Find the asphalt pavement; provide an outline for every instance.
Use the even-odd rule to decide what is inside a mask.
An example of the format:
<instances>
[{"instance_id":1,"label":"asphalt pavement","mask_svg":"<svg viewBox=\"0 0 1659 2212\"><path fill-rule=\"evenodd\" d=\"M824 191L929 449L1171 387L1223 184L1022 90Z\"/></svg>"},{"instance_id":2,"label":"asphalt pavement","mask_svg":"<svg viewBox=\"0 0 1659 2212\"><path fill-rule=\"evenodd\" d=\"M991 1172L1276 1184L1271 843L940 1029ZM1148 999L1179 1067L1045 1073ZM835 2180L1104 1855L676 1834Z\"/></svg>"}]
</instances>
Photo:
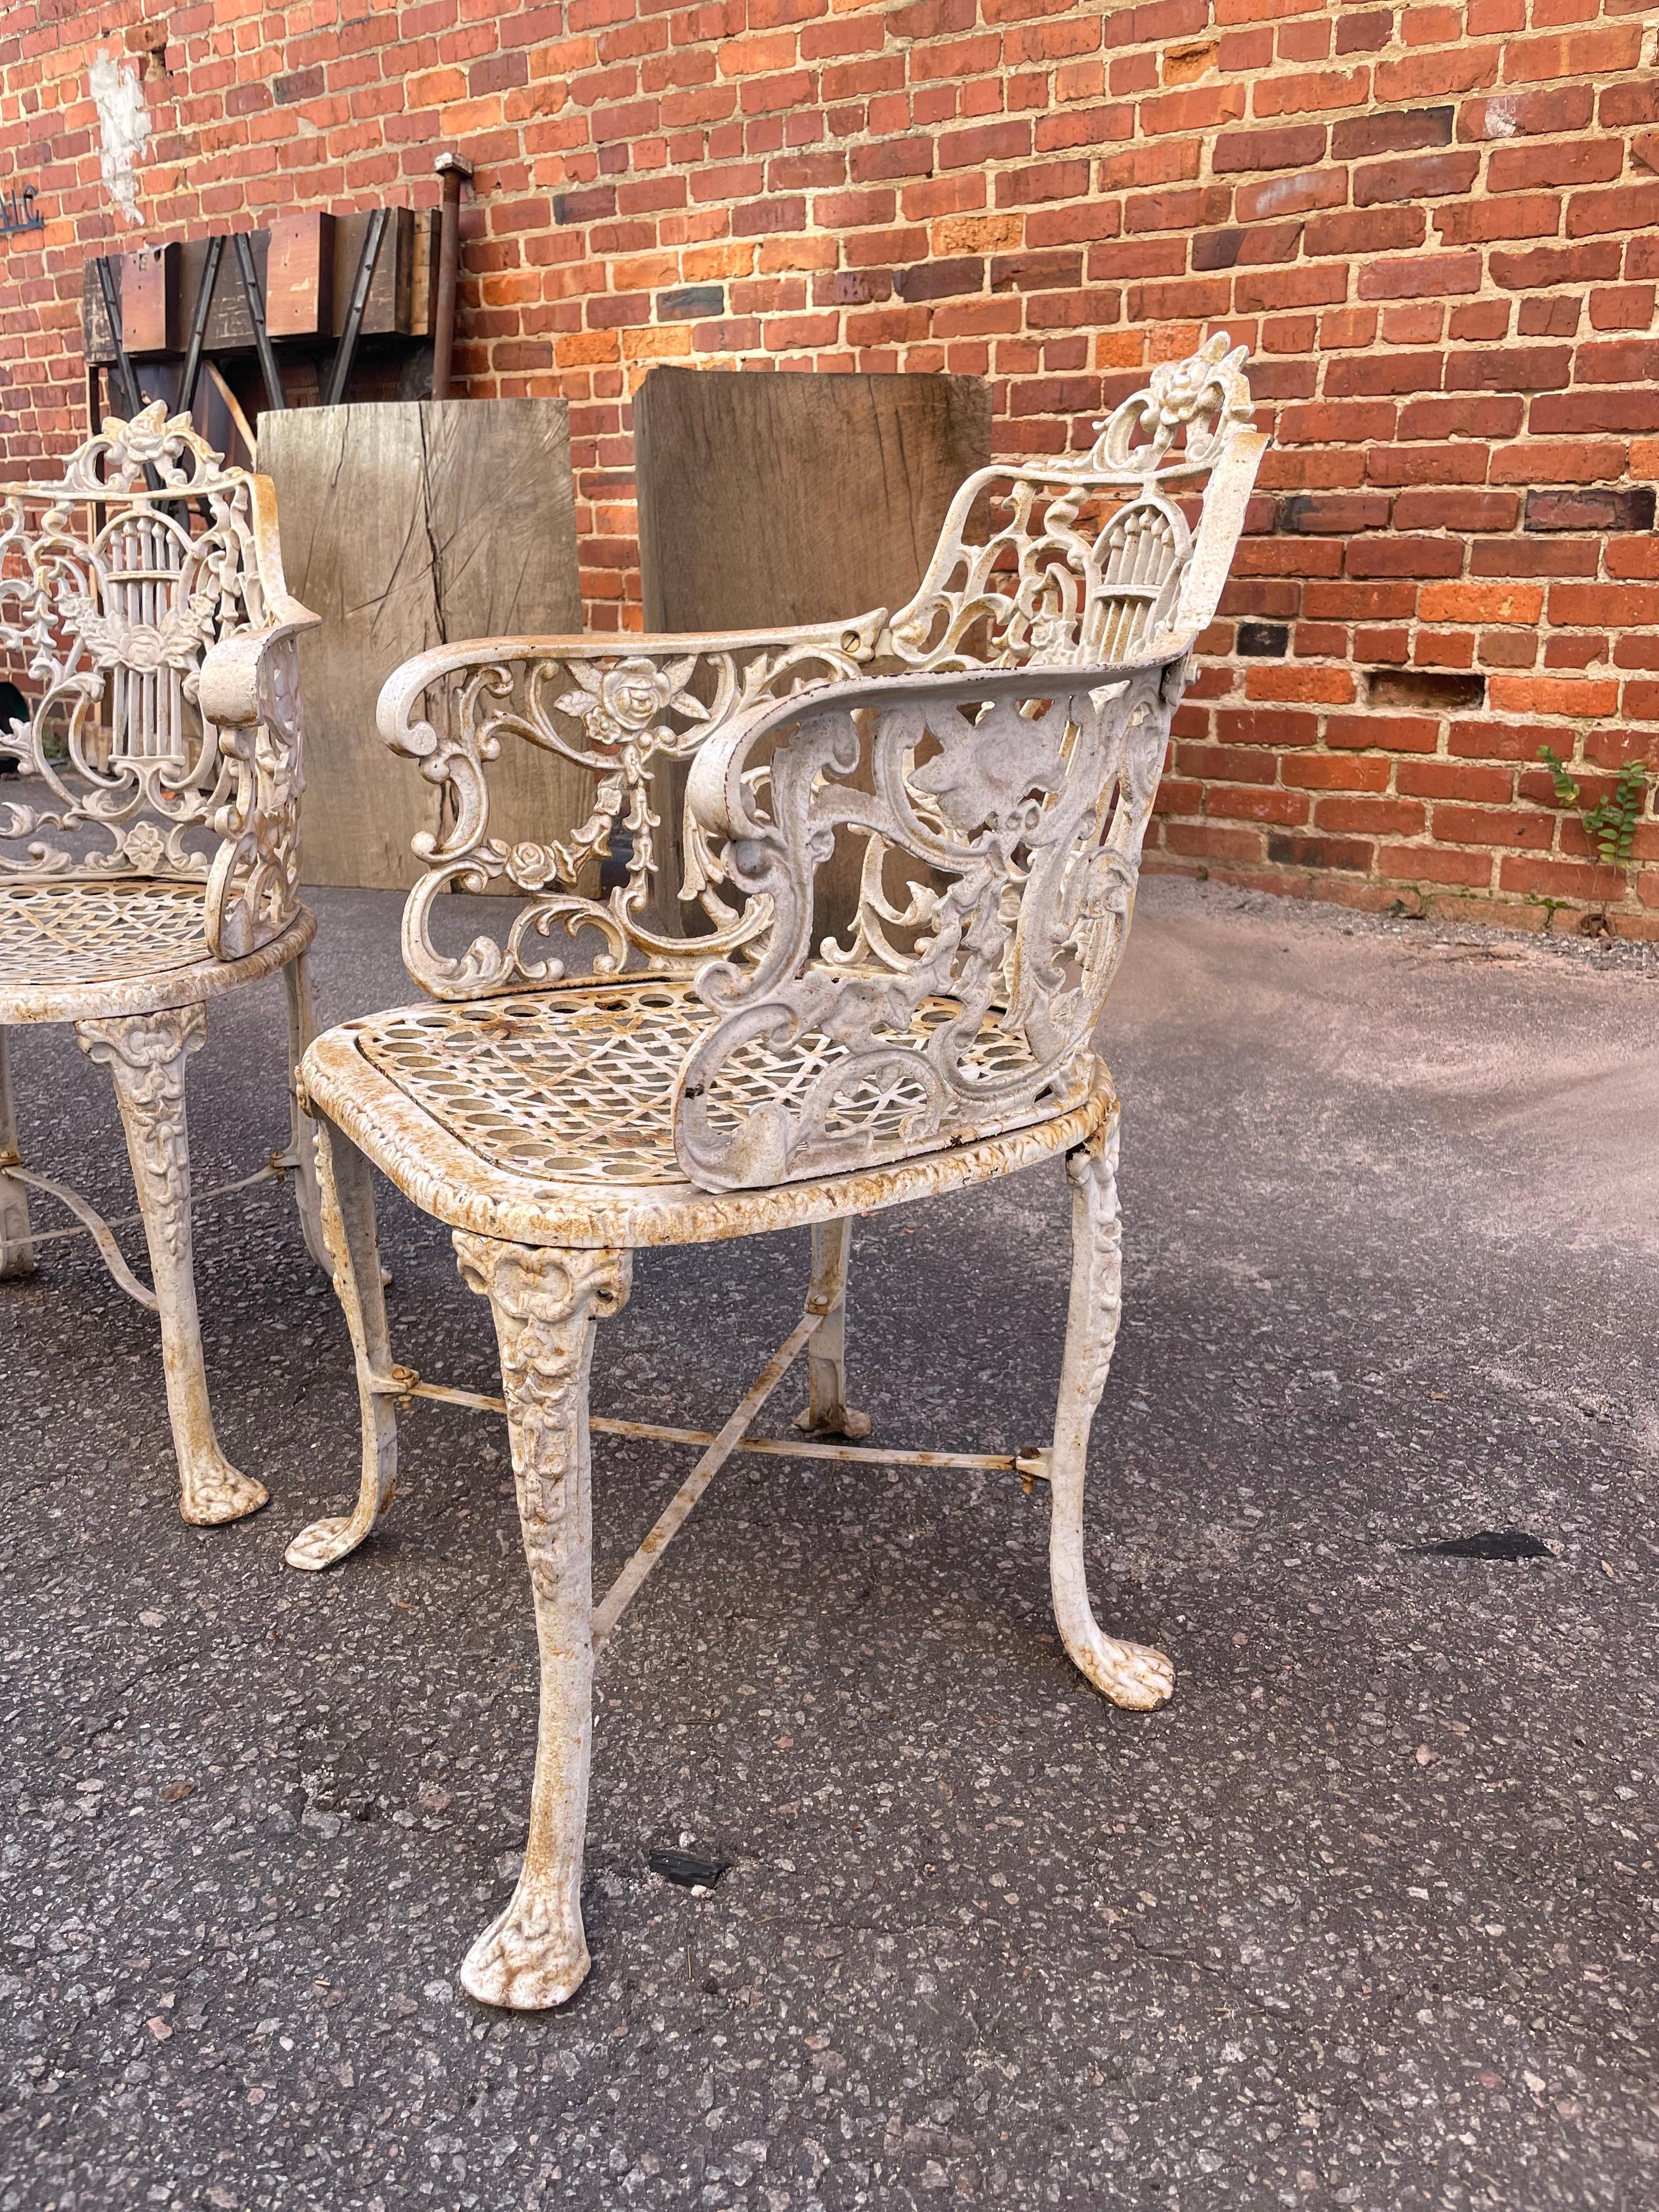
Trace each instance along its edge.
<instances>
[{"instance_id":1,"label":"asphalt pavement","mask_svg":"<svg viewBox=\"0 0 1659 2212\"><path fill-rule=\"evenodd\" d=\"M714 2207L789 2212L878 2207L1648 2209L1659 2202L1654 1462L1659 1425L1659 950L1551 945L1153 879L1103 1036L1123 1098L1127 1316L1091 1449L1090 1570L1103 1622L1172 1655L1176 1698L1150 1717L1114 1711L1073 1674L1047 1610L1045 1499L1006 1477L736 1457L720 1475L602 1658L585 1899L593 1973L559 2014L493 2014L458 1990L458 1961L509 1893L524 1836L535 1711L532 1629L501 1424L427 1404L404 1419L402 1494L365 1550L314 1579L283 1568L285 1542L355 1489L356 1404L345 1330L280 1188L201 1206L196 1233L208 1362L222 1440L273 1502L239 1527L193 1531L179 1521L154 1320L117 1291L85 1243L50 1244L33 1281L1 1286L0 2212ZM1066 1273L1066 1192L1058 1165L859 1224L849 1309L852 1397L893 1445L1000 1451L1042 1435L1058 1375ZM799 1310L805 1235L641 1256L631 1304L599 1332L595 1411L714 1429ZM283 1135L280 984L221 1004L189 1079L198 1185L243 1174ZM381 1214L396 1352L435 1379L495 1388L489 1310L460 1285L446 1235L388 1192ZM119 1214L132 1206L109 1086L59 1030L15 1044L26 1156ZM330 1019L404 999L394 896L319 893L319 996ZM599 1438L595 1483L601 1584L689 1469L684 1449ZM725 1865L703 1897L651 1871L663 1846Z\"/></svg>"}]
</instances>

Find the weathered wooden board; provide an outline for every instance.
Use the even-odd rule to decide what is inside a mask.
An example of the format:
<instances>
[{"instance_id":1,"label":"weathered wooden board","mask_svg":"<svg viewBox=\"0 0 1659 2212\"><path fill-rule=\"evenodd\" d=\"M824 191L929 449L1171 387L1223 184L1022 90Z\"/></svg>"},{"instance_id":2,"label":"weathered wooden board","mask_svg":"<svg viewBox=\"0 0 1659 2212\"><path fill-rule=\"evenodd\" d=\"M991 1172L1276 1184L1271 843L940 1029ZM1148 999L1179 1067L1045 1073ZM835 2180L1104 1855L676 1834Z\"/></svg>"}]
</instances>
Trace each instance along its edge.
<instances>
[{"instance_id":1,"label":"weathered wooden board","mask_svg":"<svg viewBox=\"0 0 1659 2212\"><path fill-rule=\"evenodd\" d=\"M920 582L952 496L967 475L990 462L992 401L988 384L971 376L700 371L659 366L635 393L634 416L645 618L647 629L719 630L823 621L903 605ZM817 930L843 931L856 906L861 849L849 838L819 874ZM685 770L665 770L654 800L667 836L678 841Z\"/></svg>"},{"instance_id":2,"label":"weathered wooden board","mask_svg":"<svg viewBox=\"0 0 1659 2212\"><path fill-rule=\"evenodd\" d=\"M272 337L311 337L333 327L336 223L332 216L319 210L297 210L271 220L264 293L267 330Z\"/></svg>"},{"instance_id":3,"label":"weathered wooden board","mask_svg":"<svg viewBox=\"0 0 1659 2212\"><path fill-rule=\"evenodd\" d=\"M656 367L635 395L634 415L645 616L647 629L710 629L820 621L903 604L919 582L952 495L965 476L990 460L991 393L983 380L960 375L748 374Z\"/></svg>"},{"instance_id":4,"label":"weathered wooden board","mask_svg":"<svg viewBox=\"0 0 1659 2212\"><path fill-rule=\"evenodd\" d=\"M307 744L301 865L308 883L405 888L421 872L409 846L416 831L439 829L439 793L382 745L374 729L374 705L384 678L405 658L448 640L520 633L574 633L580 622L567 405L561 399L387 404L266 412L258 420L259 465L276 483L289 588L325 620L301 645ZM513 838L562 830L586 813L592 781L567 763L514 747L492 772L492 832Z\"/></svg>"}]
</instances>

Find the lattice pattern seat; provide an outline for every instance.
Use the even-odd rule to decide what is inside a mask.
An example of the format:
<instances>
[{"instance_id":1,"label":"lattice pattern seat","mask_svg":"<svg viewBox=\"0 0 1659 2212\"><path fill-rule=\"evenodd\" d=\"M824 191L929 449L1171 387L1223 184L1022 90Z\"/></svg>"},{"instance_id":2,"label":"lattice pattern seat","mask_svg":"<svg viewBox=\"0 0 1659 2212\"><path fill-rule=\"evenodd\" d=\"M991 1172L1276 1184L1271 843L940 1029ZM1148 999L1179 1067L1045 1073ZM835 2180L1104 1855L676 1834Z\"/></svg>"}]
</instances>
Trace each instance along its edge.
<instances>
[{"instance_id":1,"label":"lattice pattern seat","mask_svg":"<svg viewBox=\"0 0 1659 2212\"><path fill-rule=\"evenodd\" d=\"M370 1064L489 1166L538 1180L674 1184L685 1180L674 1150L673 1106L677 1077L688 1054L718 1020L686 982L656 980L457 1006L416 1006L353 1025L357 1048ZM708 1111L717 1126L734 1128L757 1104L794 1104L848 1049L816 1031L777 1051L750 1042L725 1065ZM840 1118L882 1141L896 1137L927 1103L920 1081L856 1077L848 1088ZM973 1063L999 1073L1030 1063L1025 1038L988 1024ZM958 1010L939 1000L921 1007L912 1030L917 1045ZM988 1114L981 1134L1010 1127L1008 1118Z\"/></svg>"},{"instance_id":2,"label":"lattice pattern seat","mask_svg":"<svg viewBox=\"0 0 1659 2212\"><path fill-rule=\"evenodd\" d=\"M120 981L191 967L212 957L206 938L204 889L173 884L47 884L0 886L0 986L56 986Z\"/></svg>"}]
</instances>

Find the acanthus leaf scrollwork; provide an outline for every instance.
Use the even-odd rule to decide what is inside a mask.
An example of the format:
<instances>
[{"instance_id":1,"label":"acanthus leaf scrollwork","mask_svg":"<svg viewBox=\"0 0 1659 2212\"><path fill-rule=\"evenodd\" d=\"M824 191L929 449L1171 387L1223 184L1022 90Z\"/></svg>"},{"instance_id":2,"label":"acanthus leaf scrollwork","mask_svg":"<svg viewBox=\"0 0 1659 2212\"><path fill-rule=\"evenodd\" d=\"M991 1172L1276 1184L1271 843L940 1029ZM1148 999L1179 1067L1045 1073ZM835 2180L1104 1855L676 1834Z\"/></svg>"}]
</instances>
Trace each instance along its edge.
<instances>
[{"instance_id":1,"label":"acanthus leaf scrollwork","mask_svg":"<svg viewBox=\"0 0 1659 2212\"><path fill-rule=\"evenodd\" d=\"M409 896L403 946L410 976L432 996L453 1000L562 982L579 963L545 954L550 937L595 932L585 969L604 976L637 966L684 976L705 957L733 954L768 929L765 903L727 882L721 854L690 808L667 836L660 817L680 800L677 769L759 704L867 673L1020 666L1123 668L1180 660L1212 613L1237 524L1223 515L1202 544L1188 523L1192 498L1206 471L1232 471L1231 500L1241 510L1263 441L1251 431L1243 352L1218 333L1187 360L1158 364L1145 386L1116 406L1086 454L1002 462L975 472L957 491L921 584L902 608L768 635L489 640L422 655L389 679L380 705L382 738L445 793L445 829L415 840L428 873ZM568 833L523 835L492 826L489 768L509 743L562 757L594 781ZM442 892L516 890L525 901L513 920L451 953L434 940ZM622 883L596 896L591 878L605 860L625 861ZM878 885L865 901L872 942L884 921Z\"/></svg>"},{"instance_id":2,"label":"acanthus leaf scrollwork","mask_svg":"<svg viewBox=\"0 0 1659 2212\"><path fill-rule=\"evenodd\" d=\"M914 680L897 696L872 684L801 713L791 728L786 708L757 718L709 762L690 793L736 886L769 904L773 921L748 958L711 961L697 976L697 994L720 1018L684 1062L676 1106L676 1149L684 1172L707 1188L744 1188L856 1168L1007 1129L1067 1108L1087 1088L1089 1042L1121 951L1179 681L1155 666L1101 678L1090 691L1071 691L1072 672L1030 671L988 696L983 677ZM813 939L815 880L840 840L862 842L861 890L849 944ZM757 1064L777 1070L770 1097L751 1103Z\"/></svg>"}]
</instances>

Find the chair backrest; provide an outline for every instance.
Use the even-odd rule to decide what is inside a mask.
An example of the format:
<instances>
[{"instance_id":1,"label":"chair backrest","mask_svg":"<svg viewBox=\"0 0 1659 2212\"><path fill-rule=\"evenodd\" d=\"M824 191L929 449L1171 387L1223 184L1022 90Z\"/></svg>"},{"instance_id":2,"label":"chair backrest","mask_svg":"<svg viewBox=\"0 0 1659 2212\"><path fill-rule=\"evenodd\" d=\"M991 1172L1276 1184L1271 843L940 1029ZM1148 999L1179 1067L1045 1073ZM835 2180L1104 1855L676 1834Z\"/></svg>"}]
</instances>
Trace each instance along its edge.
<instances>
[{"instance_id":1,"label":"chair backrest","mask_svg":"<svg viewBox=\"0 0 1659 2212\"><path fill-rule=\"evenodd\" d=\"M964 484L921 591L890 627L888 643L920 666L750 708L695 759L687 798L693 852L731 915L723 946L696 974L696 994L716 1018L681 1067L674 1106L676 1155L687 1176L707 1188L752 1188L892 1163L1052 1118L1083 1103L1098 1074L1091 1043L1127 941L1146 835L1194 640L1215 611L1265 440L1249 429L1249 389L1224 339L1165 369L1115 412L1085 463L1019 477L1000 526L976 544L967 538L968 517L994 472ZM817 886L834 866L860 887L845 934L821 934ZM1196 532L1170 492L1210 477Z\"/></svg>"},{"instance_id":2,"label":"chair backrest","mask_svg":"<svg viewBox=\"0 0 1659 2212\"><path fill-rule=\"evenodd\" d=\"M224 465L184 416L170 418L159 402L128 422L112 417L70 457L60 483L0 484L0 672L23 693L28 714L0 731L0 755L15 757L19 775L0 786L0 882L159 879L203 884L214 949L243 952L291 919L296 884L301 731L291 641L258 669L258 696L233 705L238 684L203 687L204 667L215 648L312 621L283 586L273 491L268 479Z\"/></svg>"},{"instance_id":3,"label":"chair backrest","mask_svg":"<svg viewBox=\"0 0 1659 2212\"><path fill-rule=\"evenodd\" d=\"M1040 664L1103 666L1136 659L1159 636L1196 635L1211 619L1227 564L1213 560L1213 542L1224 538L1229 557L1264 441L1249 429L1253 402L1243 368L1246 353L1218 333L1189 358L1155 367L1146 386L1127 398L1102 425L1088 455L994 465L967 479L954 497L923 581L908 605L892 616L878 650L916 670ZM1194 495L1206 476L1212 481L1201 510L1211 529L1194 533Z\"/></svg>"},{"instance_id":4,"label":"chair backrest","mask_svg":"<svg viewBox=\"0 0 1659 2212\"><path fill-rule=\"evenodd\" d=\"M1000 464L978 472L958 489L922 583L906 607L775 632L618 640L507 638L441 647L407 663L387 680L378 707L381 738L446 793L445 827L415 841L428 872L410 895L403 939L408 972L431 995L458 1000L559 981L566 972L549 939L598 933L601 964L688 974L713 952L732 952L761 927L754 902L734 912L689 819L681 824L686 765L757 705L860 674L1014 666L1028 662L1092 666L1180 659L1213 615L1266 438L1252 430L1243 352L1219 333L1186 361L1164 364L1112 414L1087 455ZM507 831L491 829L490 767L504 751L521 748L561 758L592 777L592 809L579 823L526 830L522 783ZM508 924L449 948L441 944L450 890L520 892L524 902ZM624 878L600 896L603 863Z\"/></svg>"}]
</instances>

